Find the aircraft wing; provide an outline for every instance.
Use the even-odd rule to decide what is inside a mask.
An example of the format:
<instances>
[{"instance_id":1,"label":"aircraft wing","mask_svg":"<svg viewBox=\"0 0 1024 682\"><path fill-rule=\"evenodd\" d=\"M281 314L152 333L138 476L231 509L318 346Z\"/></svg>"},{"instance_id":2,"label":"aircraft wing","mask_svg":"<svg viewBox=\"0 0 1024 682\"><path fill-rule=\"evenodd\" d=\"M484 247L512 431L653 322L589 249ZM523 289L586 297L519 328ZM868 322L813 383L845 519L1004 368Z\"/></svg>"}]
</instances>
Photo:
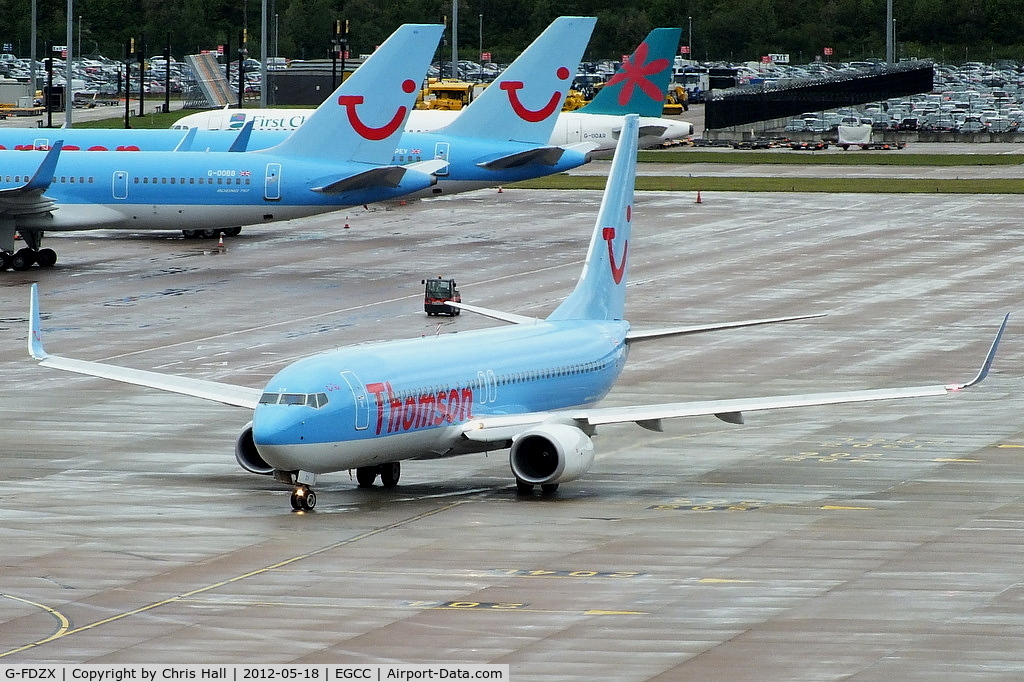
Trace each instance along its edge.
<instances>
[{"instance_id":1,"label":"aircraft wing","mask_svg":"<svg viewBox=\"0 0 1024 682\"><path fill-rule=\"evenodd\" d=\"M54 209L56 202L42 194L50 187L57 163L63 144L61 140L55 142L44 158L34 175L22 186L0 190L0 217L7 218L16 218L42 216L47 214Z\"/></svg>"},{"instance_id":2,"label":"aircraft wing","mask_svg":"<svg viewBox=\"0 0 1024 682\"><path fill-rule=\"evenodd\" d=\"M621 407L589 407L519 415L500 415L492 417L482 417L465 424L463 434L466 439L481 442L508 442L525 429L546 422L573 424L588 432L601 425L632 422L654 431L661 431L663 419L707 415L712 415L729 423L743 423L742 412L788 408L949 395L977 385L988 375L1000 341L1009 320L1008 313L1003 319L981 368L973 379L965 383L941 384L917 386L733 399L683 402Z\"/></svg>"},{"instance_id":3,"label":"aircraft wing","mask_svg":"<svg viewBox=\"0 0 1024 682\"><path fill-rule=\"evenodd\" d=\"M44 366L101 378L178 393L230 405L255 409L262 394L262 390L242 386L121 367L104 363L86 361L50 355L44 350L41 337L41 329L37 283L31 286L30 323L28 342L29 354Z\"/></svg>"},{"instance_id":4,"label":"aircraft wing","mask_svg":"<svg viewBox=\"0 0 1024 682\"><path fill-rule=\"evenodd\" d=\"M630 329L627 335L627 342L656 339L671 336L685 335L769 324L822 317L826 315L825 313L801 315L738 321L723 323L716 323L701 325L685 326L648 330L638 330Z\"/></svg>"}]
</instances>

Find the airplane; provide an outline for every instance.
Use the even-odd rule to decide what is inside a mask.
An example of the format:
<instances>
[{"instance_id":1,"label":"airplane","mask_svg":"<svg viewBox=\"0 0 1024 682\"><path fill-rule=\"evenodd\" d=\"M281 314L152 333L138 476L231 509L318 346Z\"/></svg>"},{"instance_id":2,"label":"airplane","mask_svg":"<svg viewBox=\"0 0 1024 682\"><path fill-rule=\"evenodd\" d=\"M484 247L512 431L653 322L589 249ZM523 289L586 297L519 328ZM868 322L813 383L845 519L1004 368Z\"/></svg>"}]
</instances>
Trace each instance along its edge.
<instances>
[{"instance_id":1,"label":"airplane","mask_svg":"<svg viewBox=\"0 0 1024 682\"><path fill-rule=\"evenodd\" d=\"M45 268L56 264L56 252L40 247L44 231L103 229L149 230L218 228L291 219L400 196L431 186L447 162L432 159L408 165L390 164L394 149L443 30L442 25L408 24L397 29L309 118L306 124L271 149L249 152L217 152L189 154L177 152L91 153L62 151L63 141L57 141L49 151L0 151L0 269L24 270L36 263ZM26 247L14 252L15 231L25 240Z\"/></svg>"},{"instance_id":2,"label":"airplane","mask_svg":"<svg viewBox=\"0 0 1024 682\"><path fill-rule=\"evenodd\" d=\"M405 164L441 159L449 165L435 172L436 182L421 191L408 194L403 198L443 195L500 185L569 170L590 161L589 152L598 145L587 142L562 147L547 144L557 117L597 19L588 17L558 17L459 117L448 126L429 133L402 132L390 163ZM53 133L62 137L65 149L71 144L86 150L162 151L264 149L280 143L295 131L255 131L252 121L240 131L200 131L196 129L67 129ZM30 129L0 129L0 143L15 149L47 149L50 144L49 139ZM188 227L185 236L198 236L198 229Z\"/></svg>"},{"instance_id":3,"label":"airplane","mask_svg":"<svg viewBox=\"0 0 1024 682\"><path fill-rule=\"evenodd\" d=\"M977 376L965 383L617 407L595 405L614 387L632 344L653 339L817 317L808 315L647 330L633 329L624 316L634 197L638 116L626 117L580 277L571 293L544 320L461 303L453 304L512 325L339 348L298 360L282 368L262 389L123 367L47 354L43 345L37 284L31 287L28 351L42 366L168 391L254 410L250 422L242 429L235 446L236 461L249 472L271 476L292 488L291 505L297 511L313 510L318 500L313 486L320 475L354 469L359 486L397 486L403 460L433 459L509 448L510 467L519 492L527 493L539 485L546 493L585 475L595 460L593 437L599 427L628 422L659 432L664 419L711 414L729 423L742 423L742 412L952 394L980 383L988 374L1009 316L1005 317Z\"/></svg>"},{"instance_id":4,"label":"airplane","mask_svg":"<svg viewBox=\"0 0 1024 682\"><path fill-rule=\"evenodd\" d=\"M658 147L667 141L686 138L693 134L693 123L661 117L665 94L672 75L673 60L681 32L680 28L657 28L652 30L590 103L574 111L561 113L547 144L560 146L589 142L599 144L592 152L592 156L605 156L614 149L622 126L622 116L629 113L641 114L641 148ZM249 109L245 110L220 109L189 114L176 121L173 128L181 130L196 128L202 130L240 130L248 122L253 122L253 132L294 130L302 124L309 110L297 109ZM405 128L411 132L429 132L443 128L462 116L462 111L413 110ZM0 144L7 144L8 139L0 130Z\"/></svg>"}]
</instances>

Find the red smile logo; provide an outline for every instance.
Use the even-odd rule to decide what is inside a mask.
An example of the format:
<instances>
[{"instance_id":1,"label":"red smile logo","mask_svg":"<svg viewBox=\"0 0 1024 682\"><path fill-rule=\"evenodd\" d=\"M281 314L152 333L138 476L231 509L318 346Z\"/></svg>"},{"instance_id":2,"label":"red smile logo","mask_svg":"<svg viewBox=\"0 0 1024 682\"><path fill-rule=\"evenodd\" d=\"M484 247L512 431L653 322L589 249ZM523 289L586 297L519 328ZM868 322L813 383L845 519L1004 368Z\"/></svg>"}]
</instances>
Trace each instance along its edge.
<instances>
[{"instance_id":1,"label":"red smile logo","mask_svg":"<svg viewBox=\"0 0 1024 682\"><path fill-rule=\"evenodd\" d=\"M382 140L393 134L401 125L408 110L406 106L400 106L390 121L381 127L368 126L359 119L356 107L364 102L364 97L360 95L338 95L338 104L346 108L348 120L356 132L365 139L376 141ZM406 93L411 93L417 88L414 81L407 79L402 84L402 90Z\"/></svg>"},{"instance_id":2,"label":"red smile logo","mask_svg":"<svg viewBox=\"0 0 1024 682\"><path fill-rule=\"evenodd\" d=\"M602 238L606 241L608 249L610 269L615 284L620 284L623 278L625 271L628 252L628 240L624 243L621 262L616 263L616 258L613 243L616 236L616 229L613 227L605 227L602 231ZM625 222L628 224L631 220L631 206L627 205L625 209Z\"/></svg>"},{"instance_id":3,"label":"red smile logo","mask_svg":"<svg viewBox=\"0 0 1024 682\"><path fill-rule=\"evenodd\" d=\"M547 103L540 110L531 110L525 107L519 99L518 91L524 87L524 83L520 81L504 81L499 84L501 89L507 91L510 104L517 115L526 122L537 123L543 121L556 111L561 101L561 93L554 92ZM555 75L563 81L569 78L571 72L565 67L559 67Z\"/></svg>"}]
</instances>

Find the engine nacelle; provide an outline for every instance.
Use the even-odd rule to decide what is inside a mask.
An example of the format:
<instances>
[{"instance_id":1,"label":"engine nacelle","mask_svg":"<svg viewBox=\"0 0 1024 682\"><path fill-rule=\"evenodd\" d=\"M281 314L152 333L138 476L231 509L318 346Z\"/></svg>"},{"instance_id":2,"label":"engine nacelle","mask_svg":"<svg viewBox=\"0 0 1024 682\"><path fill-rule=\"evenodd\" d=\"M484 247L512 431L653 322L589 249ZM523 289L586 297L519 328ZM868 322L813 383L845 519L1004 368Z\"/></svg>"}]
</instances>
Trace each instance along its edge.
<instances>
[{"instance_id":1,"label":"engine nacelle","mask_svg":"<svg viewBox=\"0 0 1024 682\"><path fill-rule=\"evenodd\" d=\"M243 429L236 441L235 448L235 454L236 460L242 468L252 473L263 475L270 475L274 473L274 468L265 462L258 452L254 442L252 430L252 422L249 422Z\"/></svg>"},{"instance_id":2,"label":"engine nacelle","mask_svg":"<svg viewBox=\"0 0 1024 682\"><path fill-rule=\"evenodd\" d=\"M517 479L527 483L540 485L555 484L576 479L584 475L594 462L594 449L592 440L578 428L563 424L545 424L529 430L514 439L510 453L510 466Z\"/></svg>"}]
</instances>

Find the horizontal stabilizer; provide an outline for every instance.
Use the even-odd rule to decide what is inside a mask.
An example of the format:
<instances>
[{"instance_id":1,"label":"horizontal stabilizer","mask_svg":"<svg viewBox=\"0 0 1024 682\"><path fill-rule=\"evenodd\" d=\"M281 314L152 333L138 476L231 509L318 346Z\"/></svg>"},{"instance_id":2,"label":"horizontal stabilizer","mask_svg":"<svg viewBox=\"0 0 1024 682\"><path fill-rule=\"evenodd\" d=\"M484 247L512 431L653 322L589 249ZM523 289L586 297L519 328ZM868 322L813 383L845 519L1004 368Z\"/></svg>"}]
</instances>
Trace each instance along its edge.
<instances>
[{"instance_id":1,"label":"horizontal stabilizer","mask_svg":"<svg viewBox=\"0 0 1024 682\"><path fill-rule=\"evenodd\" d=\"M539 147L499 157L494 159L478 163L479 167L493 171L500 171L532 164L551 166L556 165L566 150L556 145L547 147Z\"/></svg>"},{"instance_id":2,"label":"horizontal stabilizer","mask_svg":"<svg viewBox=\"0 0 1024 682\"><path fill-rule=\"evenodd\" d=\"M639 134L642 137L652 136L656 137L660 137L665 134L668 129L668 126L663 124L645 124L640 127Z\"/></svg>"},{"instance_id":3,"label":"horizontal stabilizer","mask_svg":"<svg viewBox=\"0 0 1024 682\"><path fill-rule=\"evenodd\" d=\"M515 324L533 324L543 321L539 318L529 317L468 304L446 301L446 305L494 319Z\"/></svg>"},{"instance_id":4,"label":"horizontal stabilizer","mask_svg":"<svg viewBox=\"0 0 1024 682\"><path fill-rule=\"evenodd\" d=\"M342 178L328 184L313 188L313 191L328 194L340 194L350 191L378 187L396 188L401 185L401 181L406 172L406 167L398 165L376 167L360 173Z\"/></svg>"},{"instance_id":5,"label":"horizontal stabilizer","mask_svg":"<svg viewBox=\"0 0 1024 682\"><path fill-rule=\"evenodd\" d=\"M663 338L671 336L687 335L708 332L784 322L822 317L827 315L824 313L793 316L748 320L731 322L657 329L643 331L631 329L627 334L627 342L631 342Z\"/></svg>"}]
</instances>

